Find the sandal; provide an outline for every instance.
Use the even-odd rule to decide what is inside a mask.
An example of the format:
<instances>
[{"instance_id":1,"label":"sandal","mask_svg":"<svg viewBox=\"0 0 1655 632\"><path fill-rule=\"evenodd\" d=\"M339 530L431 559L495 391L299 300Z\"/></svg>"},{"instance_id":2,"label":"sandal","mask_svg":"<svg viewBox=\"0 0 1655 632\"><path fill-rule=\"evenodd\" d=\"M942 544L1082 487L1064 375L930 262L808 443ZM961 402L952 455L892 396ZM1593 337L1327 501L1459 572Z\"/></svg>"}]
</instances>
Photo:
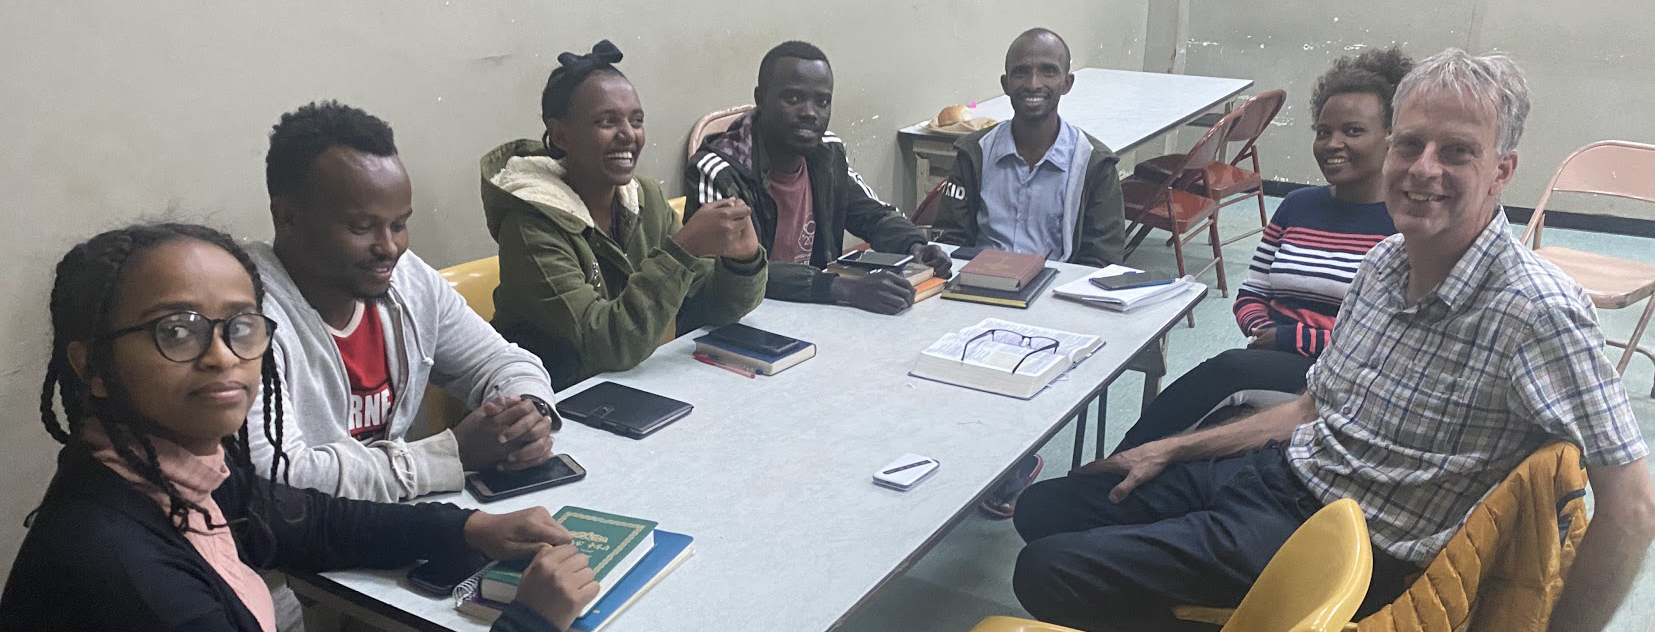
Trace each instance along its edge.
<instances>
[{"instance_id":1,"label":"sandal","mask_svg":"<svg viewBox=\"0 0 1655 632\"><path fill-rule=\"evenodd\" d=\"M999 519L1011 518L1014 512L1018 496L1036 480L1044 465L1043 459L1037 454L1021 460L1018 465L1000 484L1000 489L980 503L979 509L992 518Z\"/></svg>"}]
</instances>

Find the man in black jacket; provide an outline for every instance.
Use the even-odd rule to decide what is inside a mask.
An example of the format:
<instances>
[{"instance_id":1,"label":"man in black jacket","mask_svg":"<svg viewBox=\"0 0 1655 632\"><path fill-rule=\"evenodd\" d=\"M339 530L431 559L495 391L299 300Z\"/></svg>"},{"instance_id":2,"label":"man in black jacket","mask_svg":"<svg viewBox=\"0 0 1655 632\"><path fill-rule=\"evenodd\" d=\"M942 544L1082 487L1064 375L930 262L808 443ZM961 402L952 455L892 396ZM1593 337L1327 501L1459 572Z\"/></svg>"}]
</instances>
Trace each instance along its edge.
<instances>
[{"instance_id":1,"label":"man in black jacket","mask_svg":"<svg viewBox=\"0 0 1655 632\"><path fill-rule=\"evenodd\" d=\"M731 197L741 197L750 207L759 238L771 258L766 296L783 300L847 304L878 313L893 314L906 309L913 301L913 286L896 274L880 273L849 279L822 270L842 254L844 230L868 242L875 251L910 254L945 278L952 264L943 249L927 243L923 234L894 207L881 201L849 165L843 141L826 130L830 118L833 86L831 67L821 50L804 42L790 41L773 48L762 60L754 95L756 107L736 121L727 132L708 137L686 167L686 218L704 204Z\"/></svg>"}]
</instances>

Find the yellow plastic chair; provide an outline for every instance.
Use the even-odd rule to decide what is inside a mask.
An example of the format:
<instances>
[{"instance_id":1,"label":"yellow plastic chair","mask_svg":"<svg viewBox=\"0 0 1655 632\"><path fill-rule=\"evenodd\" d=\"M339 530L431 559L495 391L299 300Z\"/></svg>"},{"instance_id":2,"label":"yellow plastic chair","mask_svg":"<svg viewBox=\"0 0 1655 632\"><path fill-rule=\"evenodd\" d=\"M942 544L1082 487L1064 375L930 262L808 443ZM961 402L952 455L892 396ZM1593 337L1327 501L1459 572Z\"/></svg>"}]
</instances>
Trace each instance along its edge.
<instances>
[{"instance_id":1,"label":"yellow plastic chair","mask_svg":"<svg viewBox=\"0 0 1655 632\"><path fill-rule=\"evenodd\" d=\"M1341 499L1324 507L1305 522L1272 558L1238 607L1233 609L1180 606L1174 608L1174 615L1182 619L1222 623L1224 632L1333 632L1345 629L1364 599L1372 576L1372 550L1365 518L1359 505L1352 499Z\"/></svg>"},{"instance_id":2,"label":"yellow plastic chair","mask_svg":"<svg viewBox=\"0 0 1655 632\"><path fill-rule=\"evenodd\" d=\"M970 632L1084 632L1073 628L1019 618L1003 616L991 616L984 619L972 628Z\"/></svg>"},{"instance_id":3,"label":"yellow plastic chair","mask_svg":"<svg viewBox=\"0 0 1655 632\"><path fill-rule=\"evenodd\" d=\"M686 196L681 196L668 200L669 205L680 222L682 222L684 217L686 202Z\"/></svg>"},{"instance_id":4,"label":"yellow plastic chair","mask_svg":"<svg viewBox=\"0 0 1655 632\"><path fill-rule=\"evenodd\" d=\"M1372 575L1372 554L1365 517L1356 501L1344 499L1325 506L1298 528L1267 565L1237 609L1177 606L1173 614L1182 619L1222 625L1222 632L1336 632L1348 625L1364 598ZM1069 628L1009 617L988 617L970 632L1069 632Z\"/></svg>"},{"instance_id":5,"label":"yellow plastic chair","mask_svg":"<svg viewBox=\"0 0 1655 632\"><path fill-rule=\"evenodd\" d=\"M441 276L458 292L464 297L469 307L485 320L491 320L494 313L494 305L493 292L499 284L499 265L498 256L492 256L446 268L440 271Z\"/></svg>"},{"instance_id":6,"label":"yellow plastic chair","mask_svg":"<svg viewBox=\"0 0 1655 632\"><path fill-rule=\"evenodd\" d=\"M1541 246L1546 207L1553 192L1560 191L1607 195L1646 202L1655 202L1655 145L1610 140L1591 143L1577 150L1562 161L1536 207L1523 236L1523 243L1531 243L1535 253L1554 264L1585 288L1597 309L1621 309L1645 302L1644 312L1626 341L1608 340L1607 344L1625 349L1616 368L1624 377L1633 354L1643 354L1655 362L1655 351L1638 345L1655 312L1655 265L1566 248ZM1655 398L1655 384L1650 395Z\"/></svg>"}]
</instances>

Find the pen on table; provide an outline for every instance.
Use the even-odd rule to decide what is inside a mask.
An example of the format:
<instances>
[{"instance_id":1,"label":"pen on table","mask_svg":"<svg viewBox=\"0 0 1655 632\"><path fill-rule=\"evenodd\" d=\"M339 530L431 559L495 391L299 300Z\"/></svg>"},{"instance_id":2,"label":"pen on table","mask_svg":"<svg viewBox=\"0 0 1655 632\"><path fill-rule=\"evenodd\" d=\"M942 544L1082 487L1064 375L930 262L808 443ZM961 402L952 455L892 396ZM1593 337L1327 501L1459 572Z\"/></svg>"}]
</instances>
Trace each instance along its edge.
<instances>
[{"instance_id":1,"label":"pen on table","mask_svg":"<svg viewBox=\"0 0 1655 632\"><path fill-rule=\"evenodd\" d=\"M702 353L692 354L695 359L705 364L726 370L751 379L755 378L755 373L746 370L721 363Z\"/></svg>"}]
</instances>

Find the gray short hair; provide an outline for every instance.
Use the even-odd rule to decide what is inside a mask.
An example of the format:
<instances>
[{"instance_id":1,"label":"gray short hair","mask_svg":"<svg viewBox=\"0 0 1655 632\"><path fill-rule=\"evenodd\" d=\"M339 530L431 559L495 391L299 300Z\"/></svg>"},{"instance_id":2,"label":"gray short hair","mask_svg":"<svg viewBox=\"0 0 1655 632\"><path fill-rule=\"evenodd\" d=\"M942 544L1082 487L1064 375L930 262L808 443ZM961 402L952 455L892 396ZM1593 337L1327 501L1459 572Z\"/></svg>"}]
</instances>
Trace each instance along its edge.
<instances>
[{"instance_id":1,"label":"gray short hair","mask_svg":"<svg viewBox=\"0 0 1655 632\"><path fill-rule=\"evenodd\" d=\"M1523 71L1508 55L1497 53L1475 57L1458 48L1450 48L1420 62L1399 83L1393 99L1393 120L1408 98L1416 92L1446 92L1488 107L1496 114L1498 124L1497 153L1502 158L1514 151L1522 134L1525 120L1530 108L1529 92Z\"/></svg>"}]
</instances>

